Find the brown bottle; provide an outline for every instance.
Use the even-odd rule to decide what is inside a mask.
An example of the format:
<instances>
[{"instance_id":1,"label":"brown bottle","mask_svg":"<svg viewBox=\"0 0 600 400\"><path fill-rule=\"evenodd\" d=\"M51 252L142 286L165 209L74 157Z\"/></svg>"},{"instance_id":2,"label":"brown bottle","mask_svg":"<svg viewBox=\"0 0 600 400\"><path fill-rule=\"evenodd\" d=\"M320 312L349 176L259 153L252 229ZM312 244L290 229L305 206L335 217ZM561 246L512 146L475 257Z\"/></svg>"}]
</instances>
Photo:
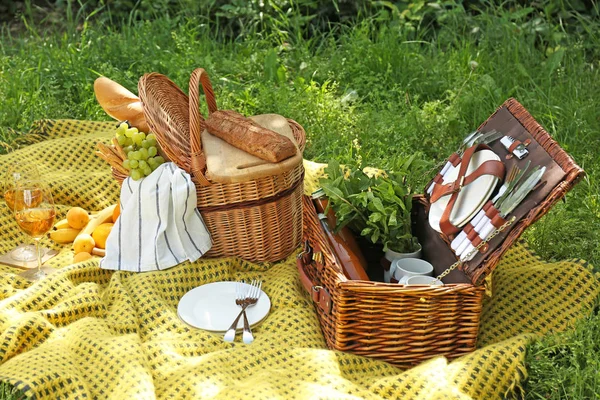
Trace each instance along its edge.
<instances>
[{"instance_id":1,"label":"brown bottle","mask_svg":"<svg viewBox=\"0 0 600 400\"><path fill-rule=\"evenodd\" d=\"M348 227L344 227L336 233L334 232L336 225L336 218L333 209L329 209L326 215L325 212L328 204L328 200L323 190L320 189L312 194L313 201L317 210L319 218L322 224L330 244L342 267L346 277L352 280L370 280L366 272L368 265L358 245L354 236Z\"/></svg>"}]
</instances>

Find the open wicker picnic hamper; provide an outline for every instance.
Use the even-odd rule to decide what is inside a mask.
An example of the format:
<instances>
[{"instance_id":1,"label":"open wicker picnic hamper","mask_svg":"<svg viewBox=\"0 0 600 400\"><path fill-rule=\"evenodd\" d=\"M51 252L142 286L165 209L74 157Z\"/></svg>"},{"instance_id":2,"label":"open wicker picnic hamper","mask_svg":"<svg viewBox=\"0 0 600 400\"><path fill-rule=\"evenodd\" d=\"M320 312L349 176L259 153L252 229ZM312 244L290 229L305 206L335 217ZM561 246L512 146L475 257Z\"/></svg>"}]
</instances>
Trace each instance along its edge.
<instances>
[{"instance_id":1,"label":"open wicker picnic hamper","mask_svg":"<svg viewBox=\"0 0 600 400\"><path fill-rule=\"evenodd\" d=\"M480 246L476 256L470 261L457 264L457 257L450 248L450 238L432 229L426 219L431 206L429 195L417 196L413 202L412 219L413 233L421 242L424 259L434 266L434 277L444 274L442 286L408 286L391 283L347 279L334 254L317 216L315 206L309 197L304 196L304 250L298 257L297 262L301 283L310 294L316 308L324 336L330 348L376 358L404 367L411 366L437 355L454 358L475 349L485 289L483 284L486 276L493 271L502 256L517 240L524 230L541 217L581 179L584 172L515 99L509 99L480 127L479 131L495 129L527 143L528 158L545 167L544 182L514 209L513 220ZM516 157L509 157L501 144L495 143L488 146L495 152L502 155L507 169L519 161ZM450 270L451 265L459 266Z\"/></svg>"},{"instance_id":2,"label":"open wicker picnic hamper","mask_svg":"<svg viewBox=\"0 0 600 400\"><path fill-rule=\"evenodd\" d=\"M200 111L200 84L204 92L209 114L217 111L217 105L211 83L205 71L200 68L192 72L189 85L189 97L166 76L156 73L146 74L140 78L138 88L146 120L167 158L189 173L197 188L197 206L210 233L213 243L211 250L207 253L207 257L235 256L254 261L278 261L292 253L299 245L302 233L302 200L304 169L301 160L290 169L277 174L258 177L244 182L226 183L211 182L206 175L206 159L202 147L201 134L204 129L204 119ZM305 131L296 121L286 119L301 153L305 145ZM113 168L113 176L121 183L127 177Z\"/></svg>"}]
</instances>

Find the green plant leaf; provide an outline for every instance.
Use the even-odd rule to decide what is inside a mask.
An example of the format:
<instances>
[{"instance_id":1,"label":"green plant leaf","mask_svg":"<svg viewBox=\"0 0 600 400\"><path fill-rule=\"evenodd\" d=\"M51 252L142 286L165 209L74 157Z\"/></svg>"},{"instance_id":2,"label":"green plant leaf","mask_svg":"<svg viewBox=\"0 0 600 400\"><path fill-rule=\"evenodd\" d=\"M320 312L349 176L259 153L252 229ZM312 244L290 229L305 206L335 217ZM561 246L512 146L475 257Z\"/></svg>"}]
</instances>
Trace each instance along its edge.
<instances>
[{"instance_id":1,"label":"green plant leaf","mask_svg":"<svg viewBox=\"0 0 600 400\"><path fill-rule=\"evenodd\" d=\"M373 197L372 202L376 209L383 214L387 213L386 212L385 207L384 207L381 199L379 198Z\"/></svg>"},{"instance_id":2,"label":"green plant leaf","mask_svg":"<svg viewBox=\"0 0 600 400\"><path fill-rule=\"evenodd\" d=\"M551 74L559 67L561 63L565 53L565 48L561 48L556 51L550 55L546 61L545 69L547 74Z\"/></svg>"},{"instance_id":3,"label":"green plant leaf","mask_svg":"<svg viewBox=\"0 0 600 400\"><path fill-rule=\"evenodd\" d=\"M377 213L372 213L369 217L369 222L376 223L383 220L383 214L381 213L375 212Z\"/></svg>"},{"instance_id":4,"label":"green plant leaf","mask_svg":"<svg viewBox=\"0 0 600 400\"><path fill-rule=\"evenodd\" d=\"M377 230L375 230L372 234L370 239L372 243L377 243L379 239L380 235L380 232Z\"/></svg>"},{"instance_id":5,"label":"green plant leaf","mask_svg":"<svg viewBox=\"0 0 600 400\"><path fill-rule=\"evenodd\" d=\"M277 71L279 67L279 62L277 54L272 48L267 54L265 58L264 68L266 76L271 80L277 80Z\"/></svg>"},{"instance_id":6,"label":"green plant leaf","mask_svg":"<svg viewBox=\"0 0 600 400\"><path fill-rule=\"evenodd\" d=\"M414 152L402 165L402 171L407 171L409 170L411 165L417 156L419 154L415 153Z\"/></svg>"},{"instance_id":7,"label":"green plant leaf","mask_svg":"<svg viewBox=\"0 0 600 400\"><path fill-rule=\"evenodd\" d=\"M398 222L397 221L396 214L397 216L397 212L395 209L390 215L388 223L389 226L397 226Z\"/></svg>"},{"instance_id":8,"label":"green plant leaf","mask_svg":"<svg viewBox=\"0 0 600 400\"><path fill-rule=\"evenodd\" d=\"M366 174L361 174L363 175L359 177L358 189L361 191L365 191L366 190L370 187L372 183L372 179L367 176Z\"/></svg>"},{"instance_id":9,"label":"green plant leaf","mask_svg":"<svg viewBox=\"0 0 600 400\"><path fill-rule=\"evenodd\" d=\"M284 65L280 65L277 70L277 78L280 83L284 83L287 79L287 70Z\"/></svg>"},{"instance_id":10,"label":"green plant leaf","mask_svg":"<svg viewBox=\"0 0 600 400\"><path fill-rule=\"evenodd\" d=\"M346 197L343 192L339 188L334 186L331 184L323 182L322 187L326 193L331 199L332 195L336 196L340 198L344 198Z\"/></svg>"},{"instance_id":11,"label":"green plant leaf","mask_svg":"<svg viewBox=\"0 0 600 400\"><path fill-rule=\"evenodd\" d=\"M353 202L355 202L359 203L362 207L366 207L369 201L367 192L363 192L356 194L349 196L349 197L353 199Z\"/></svg>"},{"instance_id":12,"label":"green plant leaf","mask_svg":"<svg viewBox=\"0 0 600 400\"><path fill-rule=\"evenodd\" d=\"M514 11L510 13L510 18L513 20L519 20L527 16L533 12L535 8L530 7Z\"/></svg>"}]
</instances>

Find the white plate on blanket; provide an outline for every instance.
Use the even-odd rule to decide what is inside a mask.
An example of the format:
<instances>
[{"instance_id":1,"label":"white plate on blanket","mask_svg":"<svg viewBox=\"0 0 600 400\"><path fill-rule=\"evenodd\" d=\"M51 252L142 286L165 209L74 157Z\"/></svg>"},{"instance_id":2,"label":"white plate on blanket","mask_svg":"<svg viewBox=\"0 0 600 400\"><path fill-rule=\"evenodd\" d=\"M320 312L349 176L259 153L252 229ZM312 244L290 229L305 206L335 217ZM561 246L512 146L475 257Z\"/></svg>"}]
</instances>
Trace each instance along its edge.
<instances>
[{"instance_id":1,"label":"white plate on blanket","mask_svg":"<svg viewBox=\"0 0 600 400\"><path fill-rule=\"evenodd\" d=\"M181 299L178 306L178 315L183 321L192 326L201 329L217 332L225 332L242 309L235 303L236 297L236 282L223 281L206 284L195 288L186 293ZM260 296L256 304L246 309L246 312L250 326L260 323L269 313L271 304L269 297L261 290ZM243 329L243 316L238 322L237 329Z\"/></svg>"},{"instance_id":2,"label":"white plate on blanket","mask_svg":"<svg viewBox=\"0 0 600 400\"><path fill-rule=\"evenodd\" d=\"M483 175L464 187L458 195L456 202L450 216L450 222L457 227L462 227L483 207L493 192L499 180L497 177L490 175ZM431 227L436 231L441 232L439 224L444 211L450 199L450 193L431 205L429 216L429 222ZM501 159L492 151L485 149L475 153L472 157L467 170L467 175L473 172L486 161L494 160L498 161ZM460 165L455 168L449 170L444 178L445 183L454 181L459 173Z\"/></svg>"}]
</instances>

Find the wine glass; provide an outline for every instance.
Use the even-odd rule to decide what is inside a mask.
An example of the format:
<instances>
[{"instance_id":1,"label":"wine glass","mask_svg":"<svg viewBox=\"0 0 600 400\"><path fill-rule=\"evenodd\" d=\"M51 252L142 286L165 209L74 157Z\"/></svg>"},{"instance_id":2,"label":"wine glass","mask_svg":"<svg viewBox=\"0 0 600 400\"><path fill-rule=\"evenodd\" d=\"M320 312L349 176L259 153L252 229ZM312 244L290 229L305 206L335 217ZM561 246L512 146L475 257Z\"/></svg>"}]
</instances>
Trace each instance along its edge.
<instances>
[{"instance_id":1,"label":"wine glass","mask_svg":"<svg viewBox=\"0 0 600 400\"><path fill-rule=\"evenodd\" d=\"M22 276L32 281L41 279L48 275L41 269L41 263L42 256L40 246L40 240L53 226L56 213L51 193L46 183L40 180L18 180L14 194L14 215L17 223L23 232L30 236L35 241L38 267L37 270L27 270L20 274Z\"/></svg>"},{"instance_id":2,"label":"wine glass","mask_svg":"<svg viewBox=\"0 0 600 400\"><path fill-rule=\"evenodd\" d=\"M32 163L27 161L22 161L11 164L8 168L4 184L4 197L8 208L14 213L15 200L14 195L16 183L23 180L39 180L40 176L36 166ZM35 246L28 244L29 245L19 247L10 252L11 258L17 261L26 262L35 260L37 256L36 255Z\"/></svg>"}]
</instances>

